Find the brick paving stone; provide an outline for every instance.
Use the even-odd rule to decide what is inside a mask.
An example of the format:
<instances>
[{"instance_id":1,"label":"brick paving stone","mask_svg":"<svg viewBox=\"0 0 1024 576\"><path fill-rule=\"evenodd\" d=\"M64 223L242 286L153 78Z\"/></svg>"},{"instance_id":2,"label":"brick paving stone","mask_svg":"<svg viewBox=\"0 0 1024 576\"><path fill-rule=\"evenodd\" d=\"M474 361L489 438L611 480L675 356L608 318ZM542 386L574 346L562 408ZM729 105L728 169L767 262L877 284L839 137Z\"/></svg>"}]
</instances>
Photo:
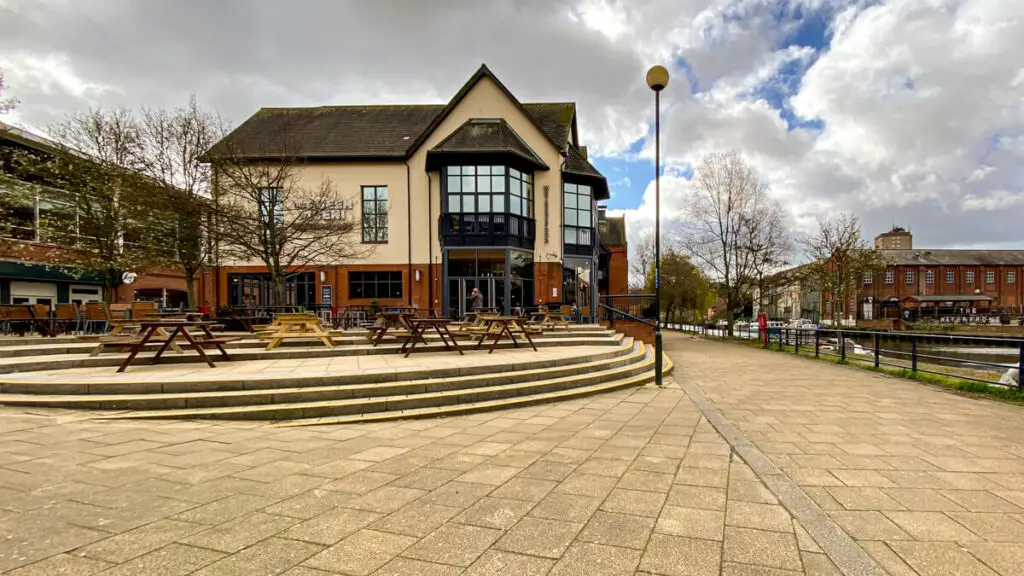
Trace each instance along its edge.
<instances>
[{"instance_id":1,"label":"brick paving stone","mask_svg":"<svg viewBox=\"0 0 1024 576\"><path fill-rule=\"evenodd\" d=\"M424 537L461 512L461 508L426 503L417 501L410 503L371 525L370 529L417 537Z\"/></svg>"},{"instance_id":2,"label":"brick paving stone","mask_svg":"<svg viewBox=\"0 0 1024 576\"><path fill-rule=\"evenodd\" d=\"M572 545L564 554L549 574L553 576L632 576L641 558L641 552L636 550L590 543L581 542Z\"/></svg>"},{"instance_id":3,"label":"brick paving stone","mask_svg":"<svg viewBox=\"0 0 1024 576\"><path fill-rule=\"evenodd\" d=\"M336 508L299 524L281 533L282 537L326 545L331 545L383 517L382 514L372 512L342 508Z\"/></svg>"},{"instance_id":4,"label":"brick paving stone","mask_svg":"<svg viewBox=\"0 0 1024 576\"><path fill-rule=\"evenodd\" d=\"M602 502L600 498L555 492L548 495L529 512L531 516L571 522L585 522L598 508Z\"/></svg>"},{"instance_id":5,"label":"brick paving stone","mask_svg":"<svg viewBox=\"0 0 1024 576\"><path fill-rule=\"evenodd\" d=\"M463 566L469 566L502 535L502 530L451 523L443 526L405 551L403 555L412 558L436 563Z\"/></svg>"},{"instance_id":6,"label":"brick paving stone","mask_svg":"<svg viewBox=\"0 0 1024 576\"><path fill-rule=\"evenodd\" d=\"M793 532L793 527L790 515L782 506L776 505L754 503L739 501L728 502L725 518L725 523L731 526L786 532Z\"/></svg>"},{"instance_id":7,"label":"brick paving stone","mask_svg":"<svg viewBox=\"0 0 1024 576\"><path fill-rule=\"evenodd\" d=\"M508 481L493 491L491 495L495 497L533 502L538 502L542 500L558 485L558 481L531 478L517 477Z\"/></svg>"},{"instance_id":8,"label":"brick paving stone","mask_svg":"<svg viewBox=\"0 0 1024 576\"><path fill-rule=\"evenodd\" d=\"M638 570L668 576L715 576L719 574L722 556L722 546L720 542L658 534L654 534L644 552Z\"/></svg>"},{"instance_id":9,"label":"brick paving stone","mask_svg":"<svg viewBox=\"0 0 1024 576\"><path fill-rule=\"evenodd\" d=\"M896 524L915 539L925 541L967 541L980 540L981 538L963 526L942 513L932 512L889 511L885 514Z\"/></svg>"},{"instance_id":10,"label":"brick paving stone","mask_svg":"<svg viewBox=\"0 0 1024 576\"><path fill-rule=\"evenodd\" d=\"M667 496L661 493L619 489L614 489L601 505L600 509L608 512L639 515L654 518L658 516Z\"/></svg>"},{"instance_id":11,"label":"brick paving stone","mask_svg":"<svg viewBox=\"0 0 1024 576\"><path fill-rule=\"evenodd\" d=\"M376 576L455 576L464 572L462 567L432 563L403 557L399 557L394 559L373 573Z\"/></svg>"},{"instance_id":12,"label":"brick paving stone","mask_svg":"<svg viewBox=\"0 0 1024 576\"><path fill-rule=\"evenodd\" d=\"M768 531L733 527L726 527L725 531L723 559L725 561L798 571L802 569L799 551L794 535Z\"/></svg>"},{"instance_id":13,"label":"brick paving stone","mask_svg":"<svg viewBox=\"0 0 1024 576\"><path fill-rule=\"evenodd\" d=\"M253 574L272 574L284 572L321 551L324 547L308 543L291 541L278 538L268 538L241 551L217 561L194 573L197 576L249 576Z\"/></svg>"},{"instance_id":14,"label":"brick paving stone","mask_svg":"<svg viewBox=\"0 0 1024 576\"><path fill-rule=\"evenodd\" d=\"M632 548L643 549L647 543L655 523L655 519L638 516L623 514L616 514L598 511L591 518L577 537L580 541Z\"/></svg>"},{"instance_id":15,"label":"brick paving stone","mask_svg":"<svg viewBox=\"0 0 1024 576\"><path fill-rule=\"evenodd\" d=\"M677 485L671 487L666 504L670 505L703 509L724 511L726 503L726 491L722 489L699 486Z\"/></svg>"},{"instance_id":16,"label":"brick paving stone","mask_svg":"<svg viewBox=\"0 0 1024 576\"><path fill-rule=\"evenodd\" d=\"M459 523L505 530L509 529L533 508L534 503L525 501L489 497L485 497L461 513L455 520Z\"/></svg>"},{"instance_id":17,"label":"brick paving stone","mask_svg":"<svg viewBox=\"0 0 1024 576\"><path fill-rule=\"evenodd\" d=\"M997 574L986 566L974 556L967 549L952 542L894 542L889 545L913 569L923 576L992 576Z\"/></svg>"},{"instance_id":18,"label":"brick paving stone","mask_svg":"<svg viewBox=\"0 0 1024 576\"><path fill-rule=\"evenodd\" d=\"M725 514L719 511L680 507L667 505L662 510L654 529L656 533L721 541L723 537Z\"/></svg>"},{"instance_id":19,"label":"brick paving stone","mask_svg":"<svg viewBox=\"0 0 1024 576\"><path fill-rule=\"evenodd\" d=\"M486 552L472 565L464 572L464 576L543 576L547 575L556 562L550 559L512 553L493 549Z\"/></svg>"},{"instance_id":20,"label":"brick paving stone","mask_svg":"<svg viewBox=\"0 0 1024 576\"><path fill-rule=\"evenodd\" d=\"M100 572L112 566L109 562L67 554L59 554L9 572L9 576L49 576L53 575L74 576L89 576Z\"/></svg>"},{"instance_id":21,"label":"brick paving stone","mask_svg":"<svg viewBox=\"0 0 1024 576\"><path fill-rule=\"evenodd\" d=\"M879 541L894 540L909 540L914 539L879 511L833 511L828 515L852 537L858 540L875 540Z\"/></svg>"},{"instance_id":22,"label":"brick paving stone","mask_svg":"<svg viewBox=\"0 0 1024 576\"><path fill-rule=\"evenodd\" d=\"M362 576L370 574L416 543L416 538L369 530L361 530L306 560L303 565L327 571Z\"/></svg>"},{"instance_id":23,"label":"brick paving stone","mask_svg":"<svg viewBox=\"0 0 1024 576\"><path fill-rule=\"evenodd\" d=\"M159 574L163 576L176 576L192 573L224 557L225 553L173 543L166 546L120 564L103 572L103 576L134 576L142 574Z\"/></svg>"},{"instance_id":24,"label":"brick paving stone","mask_svg":"<svg viewBox=\"0 0 1024 576\"><path fill-rule=\"evenodd\" d=\"M497 542L495 549L550 558L559 558L572 541L583 526L582 524L537 518L527 516L520 521Z\"/></svg>"}]
</instances>

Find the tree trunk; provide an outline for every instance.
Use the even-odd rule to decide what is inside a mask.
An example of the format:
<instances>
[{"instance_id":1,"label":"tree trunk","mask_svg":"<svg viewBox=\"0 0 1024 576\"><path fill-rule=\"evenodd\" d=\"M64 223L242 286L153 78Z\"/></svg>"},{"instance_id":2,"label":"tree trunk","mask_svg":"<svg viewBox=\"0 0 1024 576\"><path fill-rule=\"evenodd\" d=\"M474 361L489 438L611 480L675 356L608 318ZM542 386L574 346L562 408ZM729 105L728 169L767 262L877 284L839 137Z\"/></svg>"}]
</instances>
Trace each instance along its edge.
<instances>
[{"instance_id":1,"label":"tree trunk","mask_svg":"<svg viewBox=\"0 0 1024 576\"><path fill-rule=\"evenodd\" d=\"M194 273L185 272L185 284L187 295L187 299L188 309L193 310L197 309L196 301Z\"/></svg>"},{"instance_id":2,"label":"tree trunk","mask_svg":"<svg viewBox=\"0 0 1024 576\"><path fill-rule=\"evenodd\" d=\"M283 306L286 304L285 295L285 283L283 275L275 275L272 279L274 286L275 298L276 300L275 305L279 306Z\"/></svg>"}]
</instances>

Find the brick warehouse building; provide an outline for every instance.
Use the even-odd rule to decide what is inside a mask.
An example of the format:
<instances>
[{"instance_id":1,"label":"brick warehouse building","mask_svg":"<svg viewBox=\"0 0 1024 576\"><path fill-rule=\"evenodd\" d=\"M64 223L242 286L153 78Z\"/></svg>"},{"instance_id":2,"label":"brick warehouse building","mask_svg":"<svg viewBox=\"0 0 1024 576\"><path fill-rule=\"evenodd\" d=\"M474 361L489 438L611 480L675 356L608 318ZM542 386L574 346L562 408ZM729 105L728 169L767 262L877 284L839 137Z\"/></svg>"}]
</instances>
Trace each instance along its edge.
<instances>
[{"instance_id":1,"label":"brick warehouse building","mask_svg":"<svg viewBox=\"0 0 1024 576\"><path fill-rule=\"evenodd\" d=\"M858 302L847 303L842 309L843 318L853 316L862 320L904 317L912 319L951 315L999 313L1006 316L1020 318L1024 302L1024 250L971 250L912 248L912 235L903 229L895 229L876 238L876 243L889 264L884 270L863 279ZM823 318L830 315L833 302L825 301ZM895 243L892 238L898 238L905 249L887 249Z\"/></svg>"}]
</instances>

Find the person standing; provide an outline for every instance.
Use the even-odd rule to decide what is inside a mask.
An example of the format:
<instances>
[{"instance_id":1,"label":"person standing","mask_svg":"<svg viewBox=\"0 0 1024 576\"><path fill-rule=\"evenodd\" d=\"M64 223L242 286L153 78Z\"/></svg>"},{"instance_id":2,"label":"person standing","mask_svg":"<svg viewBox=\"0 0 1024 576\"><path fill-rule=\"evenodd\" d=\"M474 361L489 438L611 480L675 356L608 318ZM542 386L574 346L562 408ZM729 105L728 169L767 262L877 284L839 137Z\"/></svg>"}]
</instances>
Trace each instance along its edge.
<instances>
[{"instance_id":1,"label":"person standing","mask_svg":"<svg viewBox=\"0 0 1024 576\"><path fill-rule=\"evenodd\" d=\"M478 288L473 288L470 298L470 312L479 312L483 307L483 296Z\"/></svg>"}]
</instances>

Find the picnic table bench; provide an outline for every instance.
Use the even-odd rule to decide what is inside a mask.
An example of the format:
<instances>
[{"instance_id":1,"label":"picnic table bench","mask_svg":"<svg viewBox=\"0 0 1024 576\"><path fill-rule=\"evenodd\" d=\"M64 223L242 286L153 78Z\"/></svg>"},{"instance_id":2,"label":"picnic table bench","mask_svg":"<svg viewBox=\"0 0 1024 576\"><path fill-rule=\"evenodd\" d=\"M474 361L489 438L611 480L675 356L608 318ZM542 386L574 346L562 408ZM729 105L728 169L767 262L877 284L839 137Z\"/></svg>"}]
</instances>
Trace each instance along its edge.
<instances>
[{"instance_id":1,"label":"picnic table bench","mask_svg":"<svg viewBox=\"0 0 1024 576\"><path fill-rule=\"evenodd\" d=\"M397 336L404 341L399 353L404 353L407 358L413 351L417 343L427 344L423 336L427 329L432 328L435 330L447 350L455 350L461 355L465 355L459 347L454 336L449 330L450 320L438 318L410 318L411 329L408 335Z\"/></svg>"},{"instance_id":2,"label":"picnic table bench","mask_svg":"<svg viewBox=\"0 0 1024 576\"><path fill-rule=\"evenodd\" d=\"M193 350L211 367L215 367L214 363L206 353L205 348L216 348L224 359L231 360L223 345L241 339L237 337L216 337L209 329L208 322L189 320L141 320L140 325L141 338L124 339L114 342L103 343L109 347L120 347L129 349L129 355L118 369L118 373L124 372L148 342L163 342L153 358L153 363L157 362L162 355L170 346L175 345L174 339L179 336L183 337L185 341L180 345ZM199 328L205 337L197 340L193 337L187 328ZM158 335L160 331L165 335ZM165 329L170 329L169 333Z\"/></svg>"},{"instance_id":3,"label":"picnic table bench","mask_svg":"<svg viewBox=\"0 0 1024 576\"><path fill-rule=\"evenodd\" d=\"M506 337L512 341L517 349L520 343L515 339L515 334L523 336L535 352L538 351L530 335L539 333L536 329L527 325L521 317L507 316L497 316L485 318L486 329L481 332L476 348L480 348L486 340L493 340L488 353L493 353L498 341Z\"/></svg>"},{"instance_id":4,"label":"picnic table bench","mask_svg":"<svg viewBox=\"0 0 1024 576\"><path fill-rule=\"evenodd\" d=\"M286 339L316 339L329 348L334 348L334 343L328 331L323 328L320 317L312 313L279 313L275 318L273 322L255 331L261 341L269 339L266 350L272 350L281 344Z\"/></svg>"}]
</instances>

